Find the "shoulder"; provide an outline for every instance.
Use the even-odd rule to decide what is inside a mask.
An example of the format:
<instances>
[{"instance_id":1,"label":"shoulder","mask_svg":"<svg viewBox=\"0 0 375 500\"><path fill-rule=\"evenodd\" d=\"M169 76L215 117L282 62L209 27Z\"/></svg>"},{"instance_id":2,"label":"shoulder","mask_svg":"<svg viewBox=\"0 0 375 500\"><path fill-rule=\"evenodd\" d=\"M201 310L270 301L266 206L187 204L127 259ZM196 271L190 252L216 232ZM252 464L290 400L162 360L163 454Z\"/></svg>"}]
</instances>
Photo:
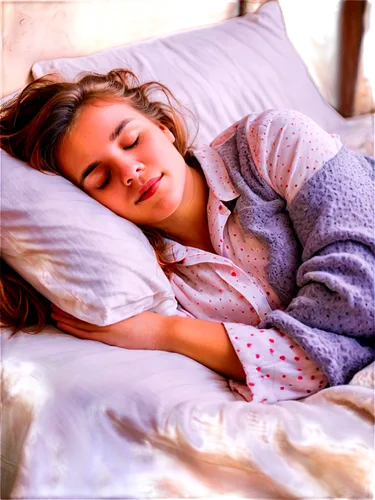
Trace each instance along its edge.
<instances>
[{"instance_id":1,"label":"shoulder","mask_svg":"<svg viewBox=\"0 0 375 500\"><path fill-rule=\"evenodd\" d=\"M301 187L341 149L342 143L338 135L331 134L324 130L311 118L296 110L288 108L278 109L271 108L257 113L250 113L224 130L209 145L216 150L236 134L238 128L245 131L246 139L250 154L259 175L276 193L290 203Z\"/></svg>"},{"instance_id":2,"label":"shoulder","mask_svg":"<svg viewBox=\"0 0 375 500\"><path fill-rule=\"evenodd\" d=\"M270 133L275 137L280 136L282 132L290 130L292 135L311 134L327 134L311 118L296 110L288 108L276 109L278 108L272 108L258 112L253 112L246 115L239 120L235 122L218 134L210 144L211 147L218 147L235 134L240 123L244 122L248 136L256 140L264 140L270 138Z\"/></svg>"},{"instance_id":3,"label":"shoulder","mask_svg":"<svg viewBox=\"0 0 375 500\"><path fill-rule=\"evenodd\" d=\"M338 153L342 146L339 136L331 134L321 128L314 120L300 112L292 109L270 109L261 113L254 119L250 116L246 123L246 136L250 152L258 172L267 183L281 196L290 203L303 184L327 162Z\"/></svg>"}]
</instances>

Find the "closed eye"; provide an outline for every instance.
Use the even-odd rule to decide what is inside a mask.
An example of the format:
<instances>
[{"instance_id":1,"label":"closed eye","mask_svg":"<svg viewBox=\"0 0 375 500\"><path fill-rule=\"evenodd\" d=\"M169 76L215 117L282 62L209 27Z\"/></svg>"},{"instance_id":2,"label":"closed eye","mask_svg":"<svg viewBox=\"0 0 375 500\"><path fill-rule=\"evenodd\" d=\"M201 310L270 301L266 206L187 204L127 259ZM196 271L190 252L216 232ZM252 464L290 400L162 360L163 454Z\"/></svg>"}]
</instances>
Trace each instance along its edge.
<instances>
[{"instance_id":1,"label":"closed eye","mask_svg":"<svg viewBox=\"0 0 375 500\"><path fill-rule=\"evenodd\" d=\"M97 187L97 189L100 189L98 190L105 188L108 184L110 180L111 174L109 170L108 173L108 174L104 182L101 186Z\"/></svg>"},{"instance_id":2,"label":"closed eye","mask_svg":"<svg viewBox=\"0 0 375 500\"><path fill-rule=\"evenodd\" d=\"M139 141L139 137L141 136L138 136L136 140L135 139L134 143L129 146L124 147L123 149L126 150L134 148L138 143Z\"/></svg>"}]
</instances>

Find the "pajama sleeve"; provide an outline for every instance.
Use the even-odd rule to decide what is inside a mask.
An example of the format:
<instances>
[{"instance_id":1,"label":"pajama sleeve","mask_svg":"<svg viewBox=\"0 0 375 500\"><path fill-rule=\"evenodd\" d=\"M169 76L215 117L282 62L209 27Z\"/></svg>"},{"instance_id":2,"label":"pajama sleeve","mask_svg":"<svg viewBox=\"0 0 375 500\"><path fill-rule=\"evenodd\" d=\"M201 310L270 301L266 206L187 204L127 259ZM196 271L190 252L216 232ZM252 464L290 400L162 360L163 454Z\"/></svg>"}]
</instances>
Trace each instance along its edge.
<instances>
[{"instance_id":1,"label":"pajama sleeve","mask_svg":"<svg viewBox=\"0 0 375 500\"><path fill-rule=\"evenodd\" d=\"M347 383L354 374L374 360L374 161L370 158L350 152L342 145L338 136L328 134L309 118L294 110L268 110L249 122L246 130L249 150L259 176L283 199L295 233L302 247L302 262L296 273L298 292L285 309L276 309L268 313L257 327L223 322L245 370L256 362L247 344L251 344L250 336L263 330L265 340L285 334L292 340L292 344L300 346L309 358L319 366L331 385Z\"/></svg>"}]
</instances>

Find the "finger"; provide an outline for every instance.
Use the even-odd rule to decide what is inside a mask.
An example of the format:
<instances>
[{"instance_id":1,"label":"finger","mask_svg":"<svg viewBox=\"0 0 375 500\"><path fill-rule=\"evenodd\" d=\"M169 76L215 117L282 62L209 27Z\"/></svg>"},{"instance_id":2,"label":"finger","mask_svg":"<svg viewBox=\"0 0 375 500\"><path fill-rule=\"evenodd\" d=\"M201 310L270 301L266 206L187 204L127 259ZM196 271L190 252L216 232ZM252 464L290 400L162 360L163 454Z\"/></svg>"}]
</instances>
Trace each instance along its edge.
<instances>
[{"instance_id":1,"label":"finger","mask_svg":"<svg viewBox=\"0 0 375 500\"><path fill-rule=\"evenodd\" d=\"M89 331L93 331L99 329L104 327L98 327L96 326L78 319L72 316L67 316L54 313L52 313L51 318L57 322L61 322L62 323L78 329L80 330Z\"/></svg>"},{"instance_id":2,"label":"finger","mask_svg":"<svg viewBox=\"0 0 375 500\"><path fill-rule=\"evenodd\" d=\"M93 331L88 331L78 328L66 323L60 322L57 323L57 328L65 332L82 339L91 340L103 341L103 332Z\"/></svg>"},{"instance_id":3,"label":"finger","mask_svg":"<svg viewBox=\"0 0 375 500\"><path fill-rule=\"evenodd\" d=\"M69 320L74 320L81 321L83 320L79 320L69 313L63 310L51 303L50 310L51 308L50 316L51 314L51 317L68 319Z\"/></svg>"},{"instance_id":4,"label":"finger","mask_svg":"<svg viewBox=\"0 0 375 500\"><path fill-rule=\"evenodd\" d=\"M59 321L59 322L56 323L56 327L64 332L80 338L86 338L88 333L84 331L69 324L65 323Z\"/></svg>"},{"instance_id":5,"label":"finger","mask_svg":"<svg viewBox=\"0 0 375 500\"><path fill-rule=\"evenodd\" d=\"M56 306L51 307L51 313L60 314L60 315L72 318L75 316L61 309Z\"/></svg>"},{"instance_id":6,"label":"finger","mask_svg":"<svg viewBox=\"0 0 375 500\"><path fill-rule=\"evenodd\" d=\"M58 318L63 318L69 320L77 319L73 316L63 312L52 311L51 313L51 317Z\"/></svg>"}]
</instances>

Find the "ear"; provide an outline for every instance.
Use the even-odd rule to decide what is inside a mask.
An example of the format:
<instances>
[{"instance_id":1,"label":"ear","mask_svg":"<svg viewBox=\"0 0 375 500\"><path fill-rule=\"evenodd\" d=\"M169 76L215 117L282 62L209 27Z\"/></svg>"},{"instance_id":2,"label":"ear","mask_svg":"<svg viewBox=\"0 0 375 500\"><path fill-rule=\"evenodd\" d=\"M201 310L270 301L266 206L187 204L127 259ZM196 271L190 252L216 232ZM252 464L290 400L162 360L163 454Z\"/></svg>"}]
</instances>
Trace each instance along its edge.
<instances>
[{"instance_id":1,"label":"ear","mask_svg":"<svg viewBox=\"0 0 375 500\"><path fill-rule=\"evenodd\" d=\"M163 132L169 139L173 144L175 141L175 137L174 135L165 125L159 124L159 127Z\"/></svg>"}]
</instances>

